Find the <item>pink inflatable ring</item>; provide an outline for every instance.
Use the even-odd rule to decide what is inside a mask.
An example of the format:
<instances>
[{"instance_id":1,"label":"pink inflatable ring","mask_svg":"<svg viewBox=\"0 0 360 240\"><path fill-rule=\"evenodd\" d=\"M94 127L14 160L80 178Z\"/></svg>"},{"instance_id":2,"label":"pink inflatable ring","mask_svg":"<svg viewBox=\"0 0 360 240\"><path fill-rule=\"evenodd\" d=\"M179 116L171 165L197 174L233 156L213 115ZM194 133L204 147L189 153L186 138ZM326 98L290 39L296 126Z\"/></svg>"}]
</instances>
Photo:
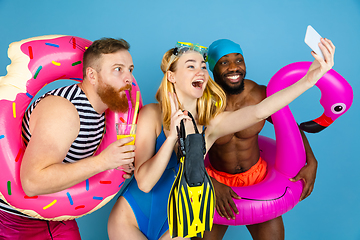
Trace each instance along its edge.
<instances>
[{"instance_id":1,"label":"pink inflatable ring","mask_svg":"<svg viewBox=\"0 0 360 240\"><path fill-rule=\"evenodd\" d=\"M124 181L122 171L116 170L109 170L98 174L68 189L57 193L31 197L26 196L22 188L20 180L20 167L25 148L21 135L21 127L23 115L29 104L40 89L47 84L60 79L71 79L79 82L82 81L82 59L84 51L92 42L78 37L68 36L52 35L32 38L13 43L9 46L8 55L12 62L7 68L8 74L0 79L0 164L1 168L0 181L0 198L19 211L36 218L59 221L73 219L95 211L104 205L114 197L121 187ZM97 151L98 154L116 139L115 124L115 114L110 111L106 111L106 132ZM134 78L132 94L134 100L139 88ZM127 113L119 116L122 120L127 118Z\"/></svg>"},{"instance_id":2,"label":"pink inflatable ring","mask_svg":"<svg viewBox=\"0 0 360 240\"><path fill-rule=\"evenodd\" d=\"M247 225L259 223L267 221L277 217L292 209L299 201L303 187L302 181L292 182L289 179L295 176L306 163L306 157L302 139L296 122L288 106L271 115L275 130L276 142L272 139L263 136L259 136L259 145L261 156L268 164L267 175L263 181L252 186L244 187L235 187L231 188L243 199L238 200L234 198L239 214L235 214L235 219L228 220L222 217L215 211L214 224L231 225ZM351 107L353 99L353 92L351 87L347 81L339 74L334 70L330 70L317 82L316 86L320 89L322 94L320 102L325 111L321 117L300 125L307 132L318 132L328 126ZM305 75L312 62L296 62L288 65L279 70L272 78L268 84L267 91L268 96L294 83ZM205 165L209 164L209 160L205 159Z\"/></svg>"}]
</instances>

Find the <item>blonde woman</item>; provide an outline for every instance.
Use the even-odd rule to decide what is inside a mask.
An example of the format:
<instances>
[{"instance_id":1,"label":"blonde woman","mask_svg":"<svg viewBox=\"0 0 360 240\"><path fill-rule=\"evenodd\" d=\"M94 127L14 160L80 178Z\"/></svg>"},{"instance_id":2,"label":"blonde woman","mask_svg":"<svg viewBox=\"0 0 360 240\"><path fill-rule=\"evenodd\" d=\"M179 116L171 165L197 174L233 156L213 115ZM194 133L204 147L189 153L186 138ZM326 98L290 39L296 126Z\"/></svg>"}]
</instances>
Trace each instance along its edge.
<instances>
[{"instance_id":1,"label":"blonde woman","mask_svg":"<svg viewBox=\"0 0 360 240\"><path fill-rule=\"evenodd\" d=\"M210 77L206 67L204 48L196 45L178 43L176 47L165 53L160 67L165 74L156 96L159 103L144 106L139 115L136 141L134 178L124 193L117 201L110 215L108 226L109 239L170 239L167 218L167 202L170 190L177 173L178 167L177 159L174 151L177 147L177 133L176 128L184 118L186 132L193 132L193 126L187 112L191 112L195 119L200 132L206 126L205 134L206 152L210 149L215 140L221 137L244 129L266 118L288 104L316 83L333 65L335 47L329 39L322 39L320 47L324 55L325 60L313 53L315 60L304 77L294 84L283 90L265 99L257 105L250 106L231 112L223 111L225 104L225 94Z\"/></svg>"}]
</instances>

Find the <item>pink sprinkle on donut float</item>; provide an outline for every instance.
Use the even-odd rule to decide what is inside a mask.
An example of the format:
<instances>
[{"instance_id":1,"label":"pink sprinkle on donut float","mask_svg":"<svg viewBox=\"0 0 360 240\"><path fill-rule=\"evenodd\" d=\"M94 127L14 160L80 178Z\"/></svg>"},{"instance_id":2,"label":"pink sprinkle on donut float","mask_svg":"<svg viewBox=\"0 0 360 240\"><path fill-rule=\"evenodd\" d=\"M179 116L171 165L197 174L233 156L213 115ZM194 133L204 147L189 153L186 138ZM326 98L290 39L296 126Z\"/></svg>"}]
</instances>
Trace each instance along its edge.
<instances>
[{"instance_id":1,"label":"pink sprinkle on donut float","mask_svg":"<svg viewBox=\"0 0 360 240\"><path fill-rule=\"evenodd\" d=\"M46 220L62 221L77 218L92 212L100 208L112 199L120 189L124 181L122 171L116 170L108 170L98 174L72 187L58 193L29 197L25 195L20 182L20 167L25 148L21 135L21 126L24 113L31 102L37 97L37 93L46 85L59 81L57 87L61 87L63 79L71 79L74 83L82 81L82 57L87 47L91 45L91 41L73 36L49 35L27 39L10 44L8 52L11 63L7 68L7 75L0 78L0 164L1 168L0 181L0 198L19 211L33 217ZM96 154L100 152L116 139L115 122L126 122L128 113L120 114L107 110L105 115L106 121L106 131ZM141 90L134 78L131 95L134 100L136 97L136 92ZM143 104L140 99L140 109Z\"/></svg>"}]
</instances>

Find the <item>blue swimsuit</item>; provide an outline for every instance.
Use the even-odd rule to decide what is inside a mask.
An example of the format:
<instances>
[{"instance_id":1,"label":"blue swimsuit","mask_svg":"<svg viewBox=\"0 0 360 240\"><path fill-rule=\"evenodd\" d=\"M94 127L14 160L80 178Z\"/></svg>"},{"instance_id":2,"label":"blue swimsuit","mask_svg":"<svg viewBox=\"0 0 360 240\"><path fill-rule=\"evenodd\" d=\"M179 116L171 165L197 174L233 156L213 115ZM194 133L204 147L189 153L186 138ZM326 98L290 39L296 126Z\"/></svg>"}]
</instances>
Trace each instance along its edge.
<instances>
[{"instance_id":1,"label":"blue swimsuit","mask_svg":"<svg viewBox=\"0 0 360 240\"><path fill-rule=\"evenodd\" d=\"M173 183L176 177L179 167L175 153L174 151L164 172L159 180L149 193L144 193L139 189L135 178L132 179L122 195L129 203L134 213L140 230L149 240L154 240L158 239L169 229L167 215L167 209L168 197ZM156 141L156 154L166 139L163 129L162 130Z\"/></svg>"}]
</instances>

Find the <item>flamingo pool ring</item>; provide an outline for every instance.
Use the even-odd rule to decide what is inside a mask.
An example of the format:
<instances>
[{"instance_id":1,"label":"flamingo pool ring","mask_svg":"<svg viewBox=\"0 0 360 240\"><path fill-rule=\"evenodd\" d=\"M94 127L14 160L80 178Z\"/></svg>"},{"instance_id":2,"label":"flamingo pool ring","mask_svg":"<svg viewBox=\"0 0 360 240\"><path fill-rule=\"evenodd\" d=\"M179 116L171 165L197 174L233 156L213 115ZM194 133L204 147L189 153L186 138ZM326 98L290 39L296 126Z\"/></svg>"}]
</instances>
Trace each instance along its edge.
<instances>
[{"instance_id":1,"label":"flamingo pool ring","mask_svg":"<svg viewBox=\"0 0 360 240\"><path fill-rule=\"evenodd\" d=\"M285 213L293 208L299 201L303 189L303 185L302 181L292 182L289 179L295 176L306 163L306 157L303 143L299 128L288 106L271 115L275 130L276 142L272 139L262 136L258 139L261 157L268 163L267 174L263 181L255 185L243 187L231 187L242 199L233 199L240 214L235 214L235 219L228 220L222 217L215 211L214 224L231 225L249 225L264 222L275 218ZM349 109L353 100L353 91L349 83L338 73L331 68L315 85L321 90L320 104L324 107L324 113L318 118L300 125L303 130L309 132L318 132L324 129L332 123ZM271 79L267 87L267 97L276 92L289 86L305 76L312 62L297 62L288 65L279 70ZM209 164L208 158L205 158L205 165Z\"/></svg>"},{"instance_id":2,"label":"flamingo pool ring","mask_svg":"<svg viewBox=\"0 0 360 240\"><path fill-rule=\"evenodd\" d=\"M25 148L21 135L21 126L24 113L30 103L36 99L44 86L48 87L56 82L58 87L70 84L63 79L70 79L76 82L82 82L82 57L86 49L92 42L82 38L72 36L50 35L27 39L12 43L9 48L8 53L11 63L7 68L8 74L0 79L0 164L1 168L0 181L0 198L17 210L35 218L59 221L73 219L95 211L104 205L114 197L120 189L124 181L123 172L115 169L102 172L70 188L56 193L29 197L23 191L20 180L20 167ZM106 124L106 132L95 155L99 153L116 140L115 119L115 113L107 110L105 114ZM134 100L139 88L134 78L131 95ZM117 115L120 120L126 123L127 113ZM140 108L143 103L140 99Z\"/></svg>"}]
</instances>

